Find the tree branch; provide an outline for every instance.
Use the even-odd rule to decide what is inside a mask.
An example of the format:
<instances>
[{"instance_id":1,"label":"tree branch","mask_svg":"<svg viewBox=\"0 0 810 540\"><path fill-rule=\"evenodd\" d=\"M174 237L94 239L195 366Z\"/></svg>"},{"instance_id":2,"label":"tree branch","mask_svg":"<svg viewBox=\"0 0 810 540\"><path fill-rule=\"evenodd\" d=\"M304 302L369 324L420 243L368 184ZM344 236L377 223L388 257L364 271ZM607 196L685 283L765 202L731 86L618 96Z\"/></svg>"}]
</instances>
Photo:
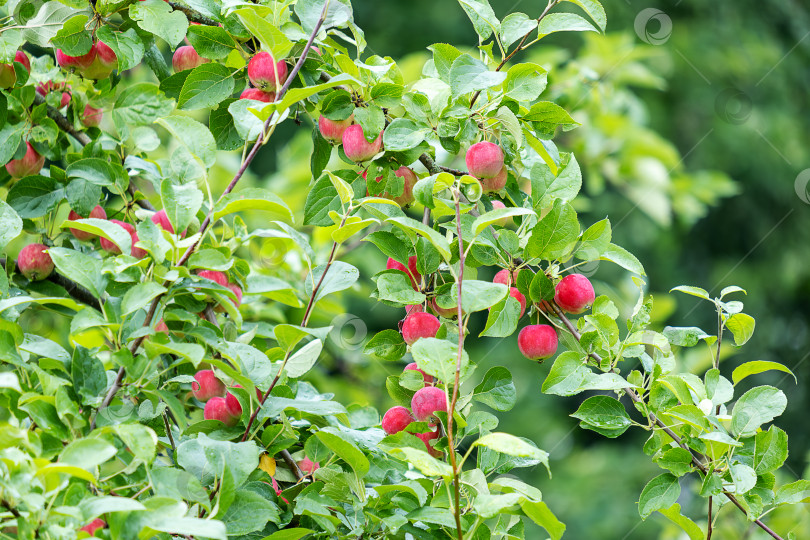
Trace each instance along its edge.
<instances>
[{"instance_id":1,"label":"tree branch","mask_svg":"<svg viewBox=\"0 0 810 540\"><path fill-rule=\"evenodd\" d=\"M46 105L47 112L47 116L55 122L60 129L72 137L83 146L89 145L91 141L89 137L84 133L75 129L67 119L55 108L49 105L47 105L45 99L38 93L34 93L34 105Z\"/></svg>"},{"instance_id":2,"label":"tree branch","mask_svg":"<svg viewBox=\"0 0 810 540\"><path fill-rule=\"evenodd\" d=\"M97 310L99 310L98 306L99 302L87 289L54 271L47 279L49 281L63 287L66 291L73 299ZM7 258L0 258L0 267L6 268Z\"/></svg>"},{"instance_id":3,"label":"tree branch","mask_svg":"<svg viewBox=\"0 0 810 540\"><path fill-rule=\"evenodd\" d=\"M219 26L220 23L204 15L189 7L179 3L171 1L166 2L175 10L182 12L186 16L189 21L209 26Z\"/></svg>"},{"instance_id":4,"label":"tree branch","mask_svg":"<svg viewBox=\"0 0 810 540\"><path fill-rule=\"evenodd\" d=\"M657 425L680 446L690 452L693 465L697 467L704 475L711 474L701 460L705 457L700 454L696 457L694 451L676 434L661 420L654 413L646 412L649 421ZM577 341L581 341L581 336L571 322L554 302L549 302L549 304L569 332ZM754 519L754 523L776 540L785 540L766 525L760 519ZM646 411L646 405L643 399L630 387L623 389L633 402L644 405ZM746 510L734 495L724 490L723 493L727 499L740 509L744 515L749 516ZM603 360L597 353L589 353L589 356L601 364Z\"/></svg>"}]
</instances>

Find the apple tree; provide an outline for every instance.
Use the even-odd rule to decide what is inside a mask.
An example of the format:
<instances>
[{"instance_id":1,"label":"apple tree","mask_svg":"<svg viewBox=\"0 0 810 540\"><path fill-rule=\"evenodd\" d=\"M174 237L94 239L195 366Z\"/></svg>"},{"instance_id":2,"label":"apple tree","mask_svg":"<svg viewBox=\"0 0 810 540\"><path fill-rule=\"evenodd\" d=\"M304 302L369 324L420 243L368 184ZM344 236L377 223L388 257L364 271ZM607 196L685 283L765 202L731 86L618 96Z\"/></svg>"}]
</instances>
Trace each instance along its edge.
<instances>
[{"instance_id":1,"label":"apple tree","mask_svg":"<svg viewBox=\"0 0 810 540\"><path fill-rule=\"evenodd\" d=\"M5 251L0 286L0 536L16 538L482 538L523 538L531 521L556 540L566 531L539 489L507 473L524 467L549 466L548 453L520 434L499 431L497 412L511 409L517 396L508 365L478 373L464 343L484 337L516 339L525 360L551 365L541 391L563 397L594 391L573 414L583 428L614 438L631 429L649 432L642 452L663 470L639 492L640 517L659 512L680 526L691 540L709 537L720 507L735 507L767 535L782 538L766 524L769 511L808 499L810 486L805 480L777 485L775 473L787 458L787 434L772 423L788 405L782 390L760 385L738 396L737 382L767 370L790 371L778 362L751 362L723 375L718 358L723 339L742 347L756 326L740 299L745 291L729 285L715 298L694 285L676 289L703 299L718 313L718 330L650 327L651 298L644 294L644 266L612 239L609 218L586 224L572 205L583 183L577 158L554 143L555 136L578 126L568 112L544 95L548 73L542 65L521 61L521 53L554 32L604 32L606 13L596 0L551 0L543 10L497 17L486 0L459 0L480 40L476 49L436 42L418 80L407 82L393 58L369 54L348 0L229 1L209 0L10 0L0 30L0 162L5 163L0 211L0 245ZM373 285L372 301L402 310L402 322L369 338L364 354L403 366L400 374L372 383L387 388L392 407L381 413L366 404L343 404L306 381L330 337L331 327L312 324L320 305L360 280ZM281 125L311 132L310 184L303 206L294 208L268 189L243 186L251 164ZM625 321L609 296L597 296L589 278L576 270L597 260L615 264L634 276L639 302ZM339 256L349 244L377 250L389 259L385 269L366 277ZM716 352L706 373L685 373L676 360L680 348L702 345ZM678 502L683 483L707 501L708 521L685 517ZM281 238L285 251L271 261L253 259L248 247ZM485 313L487 325L478 337L468 330L471 315Z\"/></svg>"}]
</instances>

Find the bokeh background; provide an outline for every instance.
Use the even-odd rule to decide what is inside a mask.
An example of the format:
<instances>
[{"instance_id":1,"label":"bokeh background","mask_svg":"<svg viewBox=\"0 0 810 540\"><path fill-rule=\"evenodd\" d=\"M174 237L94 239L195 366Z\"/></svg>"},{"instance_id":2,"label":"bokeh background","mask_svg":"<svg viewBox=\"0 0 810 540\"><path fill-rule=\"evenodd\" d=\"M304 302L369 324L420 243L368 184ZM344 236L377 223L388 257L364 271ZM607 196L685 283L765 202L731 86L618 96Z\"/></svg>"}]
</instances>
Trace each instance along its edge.
<instances>
[{"instance_id":1,"label":"bokeh background","mask_svg":"<svg viewBox=\"0 0 810 540\"><path fill-rule=\"evenodd\" d=\"M647 268L646 292L655 296L655 326L699 326L711 332L717 323L710 304L668 291L679 284L699 285L717 295L724 286L739 285L748 291L745 311L757 319L756 334L742 350L724 345L721 370L726 377L742 362L762 359L783 362L798 376L798 385L786 374L764 374L745 380L739 393L756 384L777 384L788 394L788 409L776 422L790 435L788 467L779 484L810 477L810 360L810 190L810 102L810 14L799 0L766 3L755 0L606 1L607 34L552 34L516 60L537 62L549 70L549 86L542 99L555 100L583 125L556 138L561 149L575 152L584 172L583 196L576 201L584 225L610 216L614 241L634 253ZM588 395L564 399L539 392L550 365L530 363L518 353L515 336L506 339L470 338L467 347L481 377L491 366L506 365L513 373L520 401L512 411L499 414L501 429L531 439L550 453L553 479L541 468L512 472L541 489L548 504L567 526L566 539L673 540L685 537L660 514L641 522L635 504L645 483L660 472L641 451L646 432L632 429L616 440L581 430L570 415ZM321 390L335 393L339 401L387 409L392 403L385 390L385 376L400 372L403 364L382 363L363 354L363 343L380 330L395 327L404 313L369 300L371 277L386 264L374 246L360 243L344 259L360 268L362 278L352 290L322 300L311 324L318 326L334 325L333 341L309 378ZM456 0L353 0L356 22L366 31L367 53L395 58L407 79L416 79L429 55L426 46L439 41L473 49L478 40ZM305 130L289 121L280 127L243 182L271 188L300 213L309 187L310 120L302 119ZM628 314L639 293L628 273L606 262L585 267L599 294L607 294ZM267 238L244 249L257 265L285 265L291 280L303 281L302 268L284 254L286 243ZM781 534L810 539L810 511L799 507L767 516L770 525ZM714 539L765 538L759 529L749 526L734 508L723 508ZM242 309L246 320L299 323L302 312L247 299ZM22 323L28 332L64 339L63 317L29 309ZM536 18L546 4L536 0L489 0L499 17L518 10ZM704 501L691 495L695 486L684 481L680 503L688 515L705 524ZM214 192L221 191L238 165L238 154L222 155L214 175ZM705 348L679 352L681 367L701 373L711 364ZM331 244L324 231L311 231L323 261ZM251 227L268 227L258 216L244 216ZM477 337L485 320L473 319L472 334ZM133 78L152 78L143 68L132 74ZM538 528L526 534L531 538L546 538Z\"/></svg>"}]
</instances>

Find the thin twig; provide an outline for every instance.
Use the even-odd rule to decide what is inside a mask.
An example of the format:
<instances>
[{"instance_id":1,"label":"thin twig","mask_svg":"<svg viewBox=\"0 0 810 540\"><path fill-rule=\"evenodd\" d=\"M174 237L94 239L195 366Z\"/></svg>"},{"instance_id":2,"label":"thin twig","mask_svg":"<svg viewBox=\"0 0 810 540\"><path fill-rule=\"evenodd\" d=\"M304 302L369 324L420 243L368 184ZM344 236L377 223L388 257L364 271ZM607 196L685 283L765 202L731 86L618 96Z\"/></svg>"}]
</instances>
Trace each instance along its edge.
<instances>
[{"instance_id":1,"label":"thin twig","mask_svg":"<svg viewBox=\"0 0 810 540\"><path fill-rule=\"evenodd\" d=\"M189 21L209 26L219 26L220 23L198 12L191 8L173 1L166 2L175 10L182 12L186 16Z\"/></svg>"},{"instance_id":2,"label":"thin twig","mask_svg":"<svg viewBox=\"0 0 810 540\"><path fill-rule=\"evenodd\" d=\"M702 461L705 457L700 454L696 456L694 451L676 434L661 420L653 413L648 411L645 413L651 422L657 425L680 446L690 452L692 459L692 464L700 470L704 475L711 474ZM582 337L571 322L554 302L549 302L549 304L567 329L578 342ZM785 540L766 525L760 519L754 519L754 523L776 540ZM623 389L630 399L636 403L646 406L643 399L630 387ZM744 515L748 516L747 511L741 504L734 495L726 491L722 491L726 498L730 501L742 511ZM596 353L589 353L589 356L595 360L601 365L602 359L600 355Z\"/></svg>"},{"instance_id":3,"label":"thin twig","mask_svg":"<svg viewBox=\"0 0 810 540\"><path fill-rule=\"evenodd\" d=\"M20 518L22 516L21 515L18 510L10 505L10 503L4 499L2 499L1 501L0 499L0 504L4 507L16 518Z\"/></svg>"},{"instance_id":4,"label":"thin twig","mask_svg":"<svg viewBox=\"0 0 810 540\"><path fill-rule=\"evenodd\" d=\"M171 427L165 410L162 416L164 421L164 426L171 445L173 456L176 451L176 447L171 430Z\"/></svg>"},{"instance_id":5,"label":"thin twig","mask_svg":"<svg viewBox=\"0 0 810 540\"><path fill-rule=\"evenodd\" d=\"M285 449L279 452L282 458L291 470L298 481L302 480L306 476L292 457L289 451Z\"/></svg>"},{"instance_id":6,"label":"thin twig","mask_svg":"<svg viewBox=\"0 0 810 540\"><path fill-rule=\"evenodd\" d=\"M710 494L708 504L708 518L707 535L706 540L711 540L712 534L712 518L713 502L713 498Z\"/></svg>"},{"instance_id":7,"label":"thin twig","mask_svg":"<svg viewBox=\"0 0 810 540\"><path fill-rule=\"evenodd\" d=\"M453 192L455 205L456 223L456 231L458 239L459 253L459 274L457 280L457 314L459 335L458 339L457 356L453 389L448 416L447 429L448 447L454 480L454 505L453 512L457 530L458 539L463 540L463 534L460 517L460 485L459 471L457 465L453 432L453 419L459 391L460 379L460 372L463 355L464 333L462 302L462 288L464 272L465 255L461 227L460 202L460 192L455 188Z\"/></svg>"}]
</instances>

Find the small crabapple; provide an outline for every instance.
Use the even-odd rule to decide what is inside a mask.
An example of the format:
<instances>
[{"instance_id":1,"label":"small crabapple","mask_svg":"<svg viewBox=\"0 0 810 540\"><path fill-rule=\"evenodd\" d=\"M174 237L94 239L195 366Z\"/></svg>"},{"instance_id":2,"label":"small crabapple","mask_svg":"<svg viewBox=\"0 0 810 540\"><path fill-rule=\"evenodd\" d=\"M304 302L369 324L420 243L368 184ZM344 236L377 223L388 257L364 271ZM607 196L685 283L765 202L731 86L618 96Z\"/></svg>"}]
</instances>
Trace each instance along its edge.
<instances>
[{"instance_id":1,"label":"small crabapple","mask_svg":"<svg viewBox=\"0 0 810 540\"><path fill-rule=\"evenodd\" d=\"M261 89L255 88L246 88L240 95L240 99L247 99L259 101L266 103L269 103L275 101L275 93L262 91Z\"/></svg>"},{"instance_id":2,"label":"small crabapple","mask_svg":"<svg viewBox=\"0 0 810 540\"><path fill-rule=\"evenodd\" d=\"M306 474L310 475L314 473L320 466L319 462L313 462L309 457L304 457L303 459L297 462L299 469Z\"/></svg>"},{"instance_id":3,"label":"small crabapple","mask_svg":"<svg viewBox=\"0 0 810 540\"><path fill-rule=\"evenodd\" d=\"M357 123L346 128L343 133L342 138L343 149L347 158L355 162L363 162L370 159L380 152L382 145L382 131L373 142L369 142L366 138L362 127Z\"/></svg>"},{"instance_id":4,"label":"small crabapple","mask_svg":"<svg viewBox=\"0 0 810 540\"><path fill-rule=\"evenodd\" d=\"M228 279L226 275L222 272L216 271L204 270L198 272L198 276L215 282L223 286L228 286Z\"/></svg>"},{"instance_id":5,"label":"small crabapple","mask_svg":"<svg viewBox=\"0 0 810 540\"><path fill-rule=\"evenodd\" d=\"M87 533L91 536L94 536L96 531L101 528L103 528L107 525L105 521L100 518L95 518L87 524L77 530L82 531Z\"/></svg>"},{"instance_id":6,"label":"small crabapple","mask_svg":"<svg viewBox=\"0 0 810 540\"><path fill-rule=\"evenodd\" d=\"M9 174L14 178L19 178L39 174L44 165L45 158L36 151L30 142L26 142L26 152L22 158L10 160L5 166Z\"/></svg>"},{"instance_id":7,"label":"small crabapple","mask_svg":"<svg viewBox=\"0 0 810 540\"><path fill-rule=\"evenodd\" d=\"M287 77L287 63L283 60L276 62L272 55L265 51L261 51L252 57L248 63L247 73L251 83L256 87L266 92L274 92L283 85Z\"/></svg>"},{"instance_id":8,"label":"small crabapple","mask_svg":"<svg viewBox=\"0 0 810 540\"><path fill-rule=\"evenodd\" d=\"M428 386L421 389L417 390L412 399L411 408L416 419L423 422L426 421L433 416L436 411L447 412L447 397L444 391L437 387L433 386Z\"/></svg>"},{"instance_id":9,"label":"small crabapple","mask_svg":"<svg viewBox=\"0 0 810 540\"><path fill-rule=\"evenodd\" d=\"M510 287L509 294L519 302L520 306L520 310L519 319L525 314L526 306L526 299L524 295L515 287Z\"/></svg>"},{"instance_id":10,"label":"small crabapple","mask_svg":"<svg viewBox=\"0 0 810 540\"><path fill-rule=\"evenodd\" d=\"M341 143L343 134L347 128L353 124L354 120L354 113L344 120L332 120L322 115L318 118L318 127L321 134L326 140L337 144Z\"/></svg>"},{"instance_id":11,"label":"small crabapple","mask_svg":"<svg viewBox=\"0 0 810 540\"><path fill-rule=\"evenodd\" d=\"M219 420L229 427L235 426L238 423L240 416L234 415L227 405L225 398L221 397L212 397L207 402L204 408L204 419L209 420Z\"/></svg>"},{"instance_id":12,"label":"small crabapple","mask_svg":"<svg viewBox=\"0 0 810 540\"><path fill-rule=\"evenodd\" d=\"M34 243L26 246L20 251L17 260L17 265L21 273L28 279L32 281L39 281L45 279L50 276L54 269L53 261L47 251L48 247L40 243Z\"/></svg>"},{"instance_id":13,"label":"small crabapple","mask_svg":"<svg viewBox=\"0 0 810 540\"><path fill-rule=\"evenodd\" d=\"M184 46L178 47L173 54L172 61L172 66L175 73L193 69L205 63L209 63L209 60L200 56L192 45L185 45Z\"/></svg>"},{"instance_id":14,"label":"small crabapple","mask_svg":"<svg viewBox=\"0 0 810 540\"><path fill-rule=\"evenodd\" d=\"M32 68L31 67L30 60L27 55L24 51L18 50L15 54L14 62L20 62L23 66L29 74Z\"/></svg>"},{"instance_id":15,"label":"small crabapple","mask_svg":"<svg viewBox=\"0 0 810 540\"><path fill-rule=\"evenodd\" d=\"M481 179L481 184L483 191L487 193L499 191L505 187L508 177L508 169L504 166L494 177Z\"/></svg>"},{"instance_id":16,"label":"small crabapple","mask_svg":"<svg viewBox=\"0 0 810 540\"><path fill-rule=\"evenodd\" d=\"M404 340L408 345L411 345L421 338L430 337L435 337L441 325L440 321L433 315L424 312L420 313L413 313L407 316L402 324L401 332Z\"/></svg>"},{"instance_id":17,"label":"small crabapple","mask_svg":"<svg viewBox=\"0 0 810 540\"><path fill-rule=\"evenodd\" d=\"M73 235L73 236L79 240L85 241L90 240L96 237L94 234L77 229L71 228L69 230ZM89 218L101 219L105 220L107 216L104 208L97 204L89 214ZM72 210L69 213L68 219L72 221L78 220L84 217Z\"/></svg>"},{"instance_id":18,"label":"small crabapple","mask_svg":"<svg viewBox=\"0 0 810 540\"><path fill-rule=\"evenodd\" d=\"M216 376L213 370L201 370L194 374L195 382L192 383L192 392L195 398L203 402L208 401L211 397L224 396L226 389L225 385Z\"/></svg>"},{"instance_id":19,"label":"small crabapple","mask_svg":"<svg viewBox=\"0 0 810 540\"><path fill-rule=\"evenodd\" d=\"M426 385L432 384L434 380L433 376L426 374L423 370L419 369L417 363L413 362L405 365L404 371L412 370L422 374L424 381Z\"/></svg>"},{"instance_id":20,"label":"small crabapple","mask_svg":"<svg viewBox=\"0 0 810 540\"><path fill-rule=\"evenodd\" d=\"M593 303L595 299L595 293L592 285L589 279L585 275L574 273L566 276L558 283L555 289L555 302L565 311L572 314L577 314L581 313L590 307Z\"/></svg>"},{"instance_id":21,"label":"small crabapple","mask_svg":"<svg viewBox=\"0 0 810 540\"><path fill-rule=\"evenodd\" d=\"M491 142L485 141L481 141L471 146L466 153L465 159L468 171L471 175L481 179L492 178L499 175L504 166L504 155L502 149L497 145Z\"/></svg>"},{"instance_id":22,"label":"small crabapple","mask_svg":"<svg viewBox=\"0 0 810 540\"><path fill-rule=\"evenodd\" d=\"M556 332L552 326L543 324L530 325L523 328L518 335L518 346L521 353L527 358L531 360L538 360L547 358L555 354L558 346L558 338Z\"/></svg>"},{"instance_id":23,"label":"small crabapple","mask_svg":"<svg viewBox=\"0 0 810 540\"><path fill-rule=\"evenodd\" d=\"M386 265L386 269L399 270L406 273L410 277L414 290L419 290L419 284L421 281L422 276L417 270L417 260L416 256L409 256L407 269L403 264L396 260L389 257Z\"/></svg>"},{"instance_id":24,"label":"small crabapple","mask_svg":"<svg viewBox=\"0 0 810 540\"><path fill-rule=\"evenodd\" d=\"M503 269L496 273L493 279L493 283L497 283L509 286L514 286L517 282L517 278L521 270L512 270L511 275L511 282L509 282L510 273L508 269Z\"/></svg>"},{"instance_id":25,"label":"small crabapple","mask_svg":"<svg viewBox=\"0 0 810 540\"><path fill-rule=\"evenodd\" d=\"M435 440L439 438L439 428L437 427L435 431L431 431L424 433L414 433L425 445L427 452L433 457L437 458L442 456L442 452L434 448L430 443L431 440Z\"/></svg>"},{"instance_id":26,"label":"small crabapple","mask_svg":"<svg viewBox=\"0 0 810 540\"><path fill-rule=\"evenodd\" d=\"M415 421L410 411L406 408L402 406L396 406L389 409L384 415L382 419L381 425L386 434L391 435L402 431L411 423Z\"/></svg>"},{"instance_id":27,"label":"small crabapple","mask_svg":"<svg viewBox=\"0 0 810 540\"><path fill-rule=\"evenodd\" d=\"M98 80L107 78L116 67L118 63L116 54L111 48L101 41L97 41L93 45L91 52L94 56L89 66L83 69L82 74L85 78Z\"/></svg>"}]
</instances>

